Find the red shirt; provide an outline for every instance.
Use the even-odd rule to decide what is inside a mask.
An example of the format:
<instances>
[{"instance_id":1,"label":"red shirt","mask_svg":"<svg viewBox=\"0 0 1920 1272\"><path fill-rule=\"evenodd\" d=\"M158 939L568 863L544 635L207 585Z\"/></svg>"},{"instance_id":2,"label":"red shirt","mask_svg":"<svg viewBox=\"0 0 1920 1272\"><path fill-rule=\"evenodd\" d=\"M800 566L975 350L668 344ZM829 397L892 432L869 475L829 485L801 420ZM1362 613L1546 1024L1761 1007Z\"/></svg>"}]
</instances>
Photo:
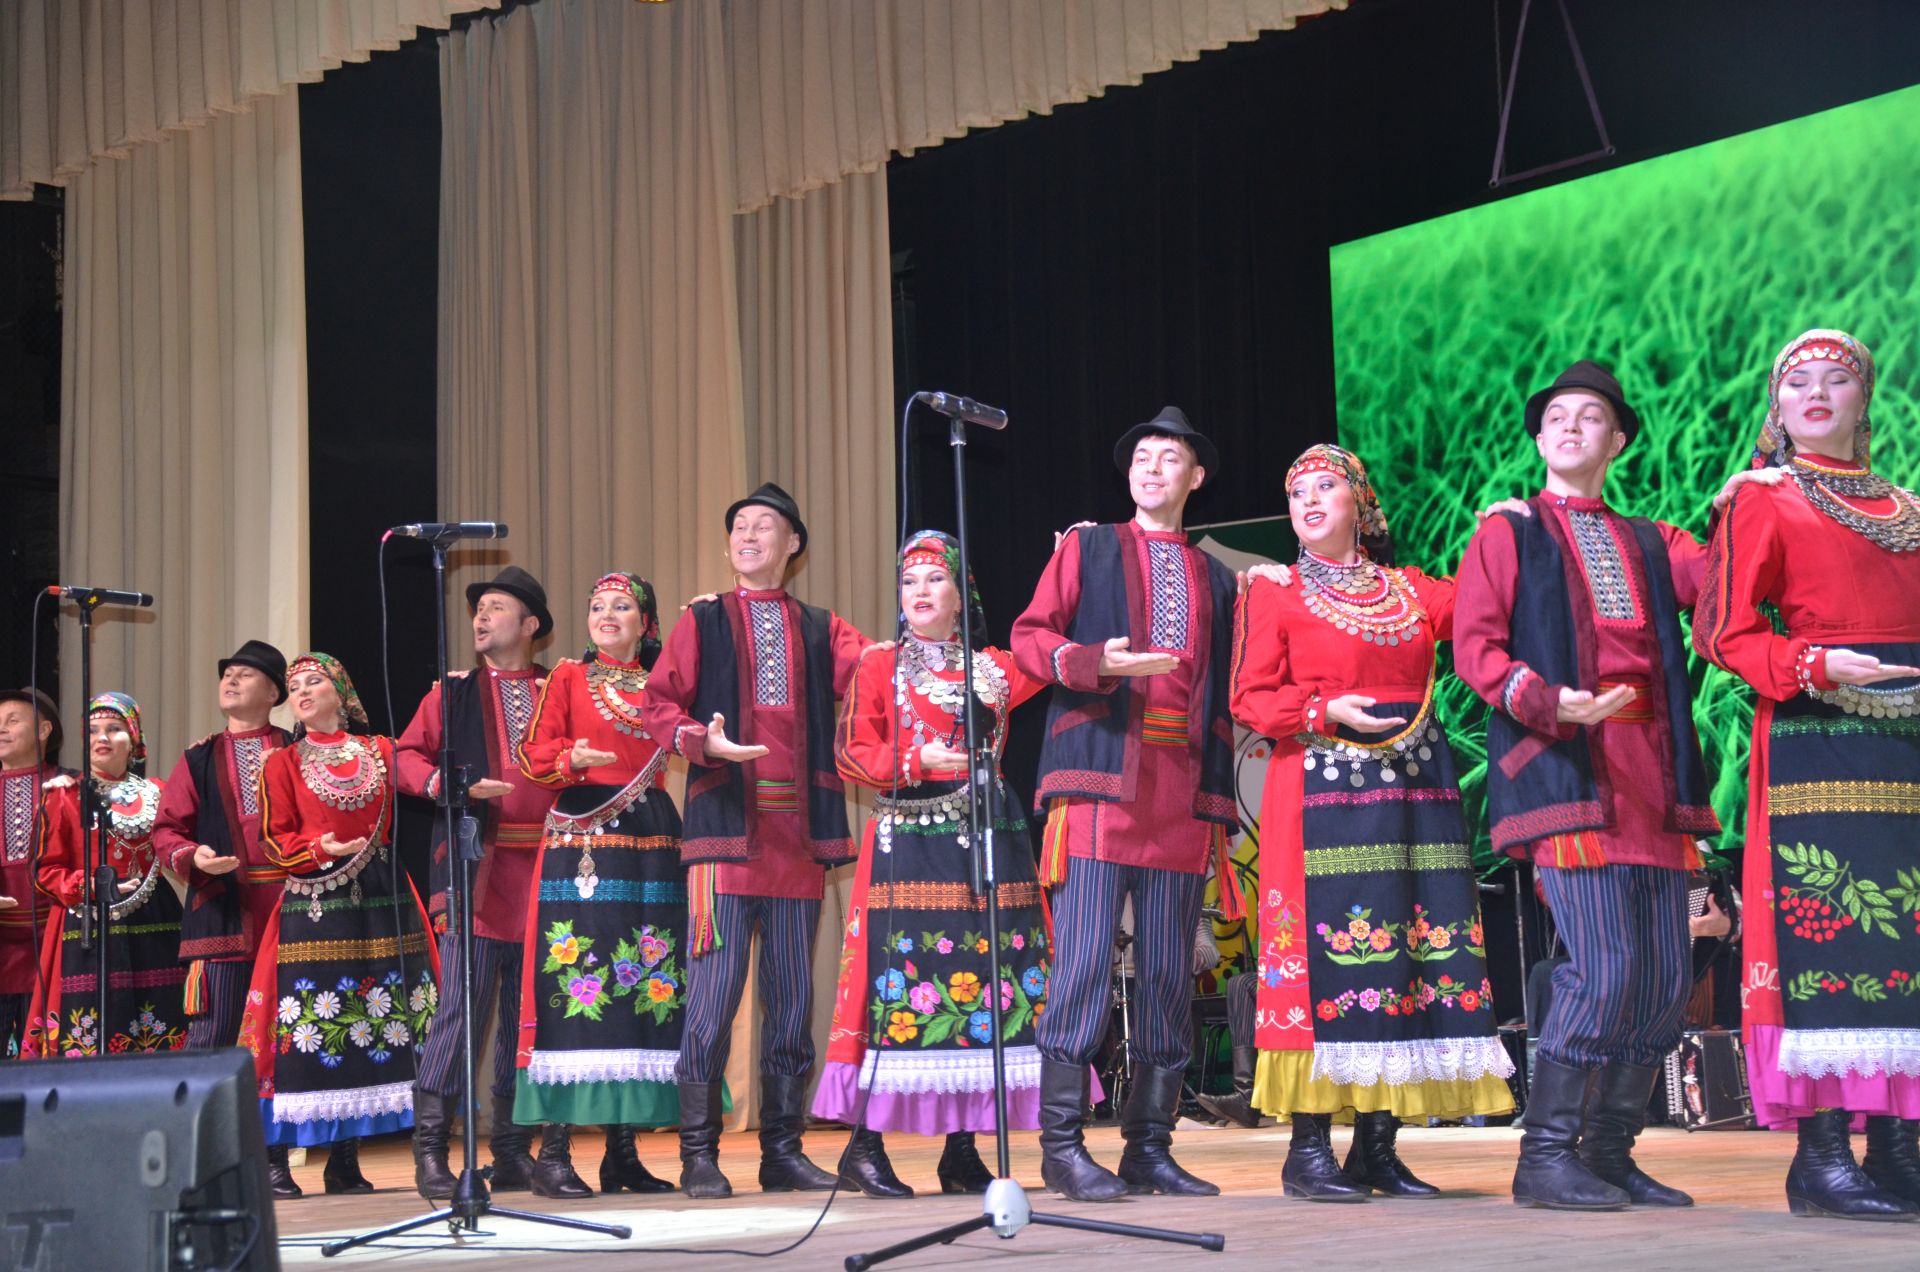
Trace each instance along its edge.
<instances>
[{"instance_id":1,"label":"red shirt","mask_svg":"<svg viewBox=\"0 0 1920 1272\"><path fill-rule=\"evenodd\" d=\"M537 665L517 672L485 667L451 673L456 677L485 676L482 691L494 696L488 736L488 775L513 784L512 792L488 802L492 808L484 854L474 873L474 929L479 936L518 944L523 938L541 831L556 794L552 786L523 779L517 753L531 726L545 669ZM430 800L437 793L439 752L443 736L440 685L434 684L396 745L397 785L405 793Z\"/></svg>"},{"instance_id":2,"label":"red shirt","mask_svg":"<svg viewBox=\"0 0 1920 1272\"><path fill-rule=\"evenodd\" d=\"M1513 528L1504 517L1489 517L1470 542L1458 577L1458 610L1454 624L1454 671L1485 700L1534 731L1564 740L1581 727L1556 721L1561 685L1551 684L1512 656L1509 644L1512 615L1518 603L1518 564ZM1637 549L1631 526L1602 500L1544 494L1569 544L1574 545L1586 590L1573 603L1589 605L1597 637L1596 672L1602 682L1651 682L1658 637L1634 570L1628 565ZM1634 776L1655 773L1664 761L1657 732L1666 722L1649 719L1639 722L1615 718L1586 728L1592 762L1615 775L1607 826L1590 832L1606 863L1682 867L1694 860L1691 837L1665 829L1667 811L1660 798L1661 785ZM1685 609L1698 599L1707 558L1702 545L1685 531L1664 522L1654 522L1666 546L1676 604ZM1564 687L1600 691L1599 684Z\"/></svg>"},{"instance_id":3,"label":"red shirt","mask_svg":"<svg viewBox=\"0 0 1920 1272\"><path fill-rule=\"evenodd\" d=\"M224 732L213 736L219 762L226 764L241 823L231 828L233 845L242 862L237 872L246 885L244 896L256 941L280 903L285 872L269 860L262 839L260 776L266 761L275 749L276 727L269 725L253 730ZM198 845L199 794L184 754L165 782L153 838L154 846L173 871L191 887L206 885L213 877L200 872L191 862ZM234 958L250 961L251 953Z\"/></svg>"},{"instance_id":4,"label":"red shirt","mask_svg":"<svg viewBox=\"0 0 1920 1272\"><path fill-rule=\"evenodd\" d=\"M912 798L909 788L927 780L954 780L963 774L928 774L922 757L923 745L914 742L911 732L895 746L902 710L893 688L894 651L874 646L862 654L846 698L836 737L836 762L841 775L849 781L886 793L900 785L903 798ZM996 758L1004 746L1008 713L1047 687L1016 668L1011 653L992 647L975 650L977 680L981 673L980 662L990 661L1007 683L1008 700L990 715L983 707L975 713L977 727L991 726ZM964 743L958 737L958 713L941 706L909 681L907 708L933 739L959 749ZM958 684L962 673L942 667L930 673L945 683Z\"/></svg>"},{"instance_id":5,"label":"red shirt","mask_svg":"<svg viewBox=\"0 0 1920 1272\"><path fill-rule=\"evenodd\" d=\"M1812 644L1837 649L1867 643L1920 641L1920 552L1891 552L1814 508L1794 482L1771 487L1751 483L1738 489L1713 537L1706 583L1693 624L1694 644L1703 656L1740 676L1768 699L1782 702L1802 692L1797 663ZM1775 605L1789 633L1781 637L1758 607L1763 602ZM1891 501L1849 500L1870 516L1892 512ZM1854 463L1805 454L1822 467L1858 469ZM1815 687L1831 690L1822 659L1813 670Z\"/></svg>"},{"instance_id":6,"label":"red shirt","mask_svg":"<svg viewBox=\"0 0 1920 1272\"><path fill-rule=\"evenodd\" d=\"M116 792L121 783L96 778L102 798L108 800L107 815L103 818L101 850L119 880L143 878L157 853L151 841L163 784L137 779ZM82 901L84 876L78 781L49 794L49 831L38 871L38 885L43 894L60 907L72 908ZM57 813L51 812L52 804L62 805Z\"/></svg>"},{"instance_id":7,"label":"red shirt","mask_svg":"<svg viewBox=\"0 0 1920 1272\"><path fill-rule=\"evenodd\" d=\"M38 930L48 922L48 904L35 887L34 862L41 849L52 838L78 832L74 800L59 798L63 784L72 781L51 767L0 771L0 829L5 833L0 849L0 893L15 900L14 907L0 911L0 994L29 994L35 989ZM45 790L44 783L55 783L53 790Z\"/></svg>"},{"instance_id":8,"label":"red shirt","mask_svg":"<svg viewBox=\"0 0 1920 1272\"><path fill-rule=\"evenodd\" d=\"M361 737L354 740L377 751L380 765L386 771L377 777L365 771L372 759L363 755L349 764L327 767L326 774L344 781L365 779L369 798L358 807L346 808L322 799L303 776L302 746L298 743L276 750L266 762L260 778L264 845L269 859L292 874L313 874L343 859L332 857L319 845L327 832L343 843L366 835L376 841L390 831L393 812L393 742L386 737ZM306 740L320 748L342 743L349 735L341 733L310 733Z\"/></svg>"},{"instance_id":9,"label":"red shirt","mask_svg":"<svg viewBox=\"0 0 1920 1272\"><path fill-rule=\"evenodd\" d=\"M817 899L823 896L824 870L810 855L804 797L793 808L779 795L799 783L802 795L811 776L793 772L805 725L805 704L797 698L800 633L785 621L785 589L760 590L741 588L737 593L747 620L747 662L739 667L740 693L753 695L754 737L738 736L739 721L728 721L728 737L738 743L767 746L770 753L743 766L748 799L757 801L751 822L758 857L751 863L718 863L715 873L715 890L725 895ZM647 718L650 729L674 751L695 763L704 763L708 721L695 721L687 713L696 698L702 652L696 623L683 620L670 633L647 687ZM835 613L829 627L834 697L845 696L861 652L872 642Z\"/></svg>"}]
</instances>

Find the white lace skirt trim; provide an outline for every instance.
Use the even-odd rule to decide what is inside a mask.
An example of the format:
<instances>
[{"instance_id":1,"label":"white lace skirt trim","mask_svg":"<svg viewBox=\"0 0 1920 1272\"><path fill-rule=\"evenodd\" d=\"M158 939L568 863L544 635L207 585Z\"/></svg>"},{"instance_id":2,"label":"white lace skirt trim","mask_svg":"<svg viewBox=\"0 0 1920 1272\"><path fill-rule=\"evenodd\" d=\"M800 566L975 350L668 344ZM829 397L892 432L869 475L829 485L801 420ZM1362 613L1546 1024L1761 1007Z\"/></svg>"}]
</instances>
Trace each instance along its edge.
<instances>
[{"instance_id":1,"label":"white lace skirt trim","mask_svg":"<svg viewBox=\"0 0 1920 1272\"><path fill-rule=\"evenodd\" d=\"M1803 1078L1847 1077L1873 1078L1885 1075L1920 1077L1920 1030L1896 1029L1854 1029L1808 1030L1782 1029L1776 1061L1781 1072Z\"/></svg>"},{"instance_id":2,"label":"white lace skirt trim","mask_svg":"<svg viewBox=\"0 0 1920 1272\"><path fill-rule=\"evenodd\" d=\"M967 1094L993 1091L992 1051L984 1046L976 1050L945 1050L919 1053L869 1049L862 1064L860 1086L884 1094ZM1009 1089L1037 1088L1040 1082L1041 1056L1036 1045L1007 1048L1004 1054Z\"/></svg>"},{"instance_id":3,"label":"white lace skirt trim","mask_svg":"<svg viewBox=\"0 0 1920 1272\"><path fill-rule=\"evenodd\" d=\"M1382 1083L1397 1086L1433 1081L1475 1081L1490 1075L1506 1078L1514 1073L1513 1060L1498 1037L1412 1040L1386 1043L1343 1043L1315 1042L1312 1076L1345 1085L1372 1086Z\"/></svg>"},{"instance_id":4,"label":"white lace skirt trim","mask_svg":"<svg viewBox=\"0 0 1920 1272\"><path fill-rule=\"evenodd\" d=\"M273 1120L278 1123L348 1120L412 1111L413 1082L405 1082L360 1088L295 1092L276 1092L273 1097Z\"/></svg>"},{"instance_id":5,"label":"white lace skirt trim","mask_svg":"<svg viewBox=\"0 0 1920 1272\"><path fill-rule=\"evenodd\" d=\"M583 1082L640 1081L672 1083L679 1054L677 1050L616 1049L612 1050L534 1050L527 1068L528 1079L534 1083L567 1085Z\"/></svg>"}]
</instances>

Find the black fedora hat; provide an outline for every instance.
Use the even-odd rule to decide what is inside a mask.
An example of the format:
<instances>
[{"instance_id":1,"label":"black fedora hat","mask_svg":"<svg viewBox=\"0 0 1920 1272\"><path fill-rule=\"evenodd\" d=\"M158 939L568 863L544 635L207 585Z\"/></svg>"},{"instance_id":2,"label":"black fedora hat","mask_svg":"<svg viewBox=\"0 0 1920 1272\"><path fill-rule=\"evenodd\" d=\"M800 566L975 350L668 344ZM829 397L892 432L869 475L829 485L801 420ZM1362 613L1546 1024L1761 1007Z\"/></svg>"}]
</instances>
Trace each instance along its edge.
<instances>
[{"instance_id":1,"label":"black fedora hat","mask_svg":"<svg viewBox=\"0 0 1920 1272\"><path fill-rule=\"evenodd\" d=\"M538 620L534 639L546 636L552 629L553 625L544 588L531 574L517 566L507 565L494 579L470 584L465 591L470 611L477 609L480 598L487 592L499 592L518 598Z\"/></svg>"},{"instance_id":2,"label":"black fedora hat","mask_svg":"<svg viewBox=\"0 0 1920 1272\"><path fill-rule=\"evenodd\" d=\"M735 516L743 507L762 506L770 508L786 519L799 538L800 545L796 556L806 551L808 532L794 498L778 484L768 481L749 495L737 500L729 506L725 518L725 527L730 533Z\"/></svg>"},{"instance_id":3,"label":"black fedora hat","mask_svg":"<svg viewBox=\"0 0 1920 1272\"><path fill-rule=\"evenodd\" d=\"M233 655L218 662L218 674L223 676L231 665L237 664L254 668L269 677L277 688L276 706L287 699L286 672L287 663L284 655L277 648L266 642L258 640L246 640Z\"/></svg>"},{"instance_id":4,"label":"black fedora hat","mask_svg":"<svg viewBox=\"0 0 1920 1272\"><path fill-rule=\"evenodd\" d=\"M1153 420L1136 425L1125 433L1116 444L1113 452L1115 465L1124 473L1130 469L1133 453L1140 440L1148 436L1165 436L1183 441L1193 449L1199 466L1211 474L1218 471L1219 458L1217 449L1208 437L1193 429L1183 411L1170 405L1163 408Z\"/></svg>"},{"instance_id":5,"label":"black fedora hat","mask_svg":"<svg viewBox=\"0 0 1920 1272\"><path fill-rule=\"evenodd\" d=\"M1528 434L1538 437L1541 428L1544 412L1549 402L1558 394L1582 390L1599 395L1610 403L1628 442L1632 442L1640 430L1640 418L1625 399L1618 381L1606 367L1594 361L1584 359L1574 363L1549 386L1533 394L1526 404L1525 421Z\"/></svg>"},{"instance_id":6,"label":"black fedora hat","mask_svg":"<svg viewBox=\"0 0 1920 1272\"><path fill-rule=\"evenodd\" d=\"M56 765L63 741L63 731L56 704L44 690L24 688L0 690L0 704L11 702L20 702L35 708L39 717L50 722L51 728L42 752L42 762L48 765Z\"/></svg>"}]
</instances>

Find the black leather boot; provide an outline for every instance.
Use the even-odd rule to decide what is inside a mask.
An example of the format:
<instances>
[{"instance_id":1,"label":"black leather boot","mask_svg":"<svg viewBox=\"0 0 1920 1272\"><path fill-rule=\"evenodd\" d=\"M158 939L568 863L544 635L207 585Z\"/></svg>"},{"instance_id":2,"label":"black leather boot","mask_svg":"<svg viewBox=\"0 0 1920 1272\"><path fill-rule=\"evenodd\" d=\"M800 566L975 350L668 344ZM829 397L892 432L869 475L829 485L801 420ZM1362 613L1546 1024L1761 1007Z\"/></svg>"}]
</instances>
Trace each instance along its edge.
<instances>
[{"instance_id":1,"label":"black leather boot","mask_svg":"<svg viewBox=\"0 0 1920 1272\"><path fill-rule=\"evenodd\" d=\"M328 1160L323 1171L323 1183L326 1194L362 1194L374 1192L373 1184L362 1174L358 1161L359 1140L355 1137L336 1141L330 1146Z\"/></svg>"},{"instance_id":2,"label":"black leather boot","mask_svg":"<svg viewBox=\"0 0 1920 1272\"><path fill-rule=\"evenodd\" d=\"M1294 1113L1292 1117L1290 1146L1283 1165L1282 1178L1284 1195L1315 1201L1354 1203L1370 1200L1370 1187L1347 1176L1340 1168L1331 1147L1331 1114Z\"/></svg>"},{"instance_id":3,"label":"black leather boot","mask_svg":"<svg viewBox=\"0 0 1920 1272\"><path fill-rule=\"evenodd\" d=\"M285 1145L274 1145L267 1148L268 1176L273 1196L277 1199L294 1199L303 1196L303 1191L291 1174L289 1162L289 1147Z\"/></svg>"},{"instance_id":4,"label":"black leather boot","mask_svg":"<svg viewBox=\"0 0 1920 1272\"><path fill-rule=\"evenodd\" d=\"M1861 1166L1867 1176L1883 1190L1910 1202L1920 1203L1920 1143L1916 1142L1920 1121L1884 1116L1868 1116L1866 1133L1867 1151Z\"/></svg>"},{"instance_id":5,"label":"black leather boot","mask_svg":"<svg viewBox=\"0 0 1920 1272\"><path fill-rule=\"evenodd\" d=\"M1084 1147L1084 1123L1087 1111L1088 1073L1086 1064L1063 1062L1043 1057L1040 1093L1040 1145L1043 1153L1042 1176L1046 1188L1077 1202L1105 1202L1118 1200L1127 1194L1127 1185L1117 1176L1093 1160Z\"/></svg>"},{"instance_id":6,"label":"black leather boot","mask_svg":"<svg viewBox=\"0 0 1920 1272\"><path fill-rule=\"evenodd\" d=\"M1210 1196L1219 1194L1218 1187L1189 1173L1173 1159L1169 1150L1185 1075L1182 1070L1142 1066L1121 1118L1125 1144L1117 1174L1133 1194L1160 1193L1181 1196Z\"/></svg>"},{"instance_id":7,"label":"black leather boot","mask_svg":"<svg viewBox=\"0 0 1920 1272\"><path fill-rule=\"evenodd\" d=\"M415 1165L415 1187L427 1199L452 1198L458 1180L451 1172L448 1159L450 1116L446 1097L416 1087L413 1100L414 1126L412 1148Z\"/></svg>"},{"instance_id":8,"label":"black leather boot","mask_svg":"<svg viewBox=\"0 0 1920 1272\"><path fill-rule=\"evenodd\" d=\"M1850 1144L1851 1113L1831 1108L1799 1119L1798 1147L1787 1174L1786 1189L1790 1214L1905 1223L1920 1218L1920 1206L1883 1188L1855 1163Z\"/></svg>"},{"instance_id":9,"label":"black leather boot","mask_svg":"<svg viewBox=\"0 0 1920 1272\"><path fill-rule=\"evenodd\" d=\"M674 1185L652 1175L640 1160L637 1151L633 1127L624 1125L611 1125L605 1128L606 1148L599 1172L601 1192L605 1194L619 1193L623 1189L636 1193L660 1193L674 1191Z\"/></svg>"},{"instance_id":10,"label":"black leather boot","mask_svg":"<svg viewBox=\"0 0 1920 1272\"><path fill-rule=\"evenodd\" d=\"M680 1133L681 1189L690 1198L703 1200L724 1198L732 1195L731 1184L718 1166L718 1143L722 1105L720 1083L701 1083L681 1082L678 1086L681 1117Z\"/></svg>"},{"instance_id":11,"label":"black leather boot","mask_svg":"<svg viewBox=\"0 0 1920 1272\"><path fill-rule=\"evenodd\" d=\"M1233 1091L1225 1095L1200 1094L1196 1097L1198 1104L1210 1115L1226 1122L1249 1128L1257 1127L1261 1120L1261 1112L1251 1104L1258 1052L1256 1046L1233 1047Z\"/></svg>"},{"instance_id":12,"label":"black leather boot","mask_svg":"<svg viewBox=\"0 0 1920 1272\"><path fill-rule=\"evenodd\" d=\"M514 1095L510 1092L503 1095L497 1092L492 1095L492 1121L489 1139L489 1146L493 1167L491 1186L493 1192L529 1191L535 1163L530 1148L534 1127L514 1123L513 1116Z\"/></svg>"},{"instance_id":13,"label":"black leather boot","mask_svg":"<svg viewBox=\"0 0 1920 1272\"><path fill-rule=\"evenodd\" d=\"M888 1199L914 1197L914 1190L899 1179L886 1154L882 1136L879 1132L864 1128L854 1131L849 1147L841 1163L839 1179L843 1185L856 1188L868 1197Z\"/></svg>"},{"instance_id":14,"label":"black leather boot","mask_svg":"<svg viewBox=\"0 0 1920 1272\"><path fill-rule=\"evenodd\" d=\"M984 1194L995 1177L978 1154L974 1132L949 1132L937 1169L937 1175L943 1194Z\"/></svg>"},{"instance_id":15,"label":"black leather boot","mask_svg":"<svg viewBox=\"0 0 1920 1272\"><path fill-rule=\"evenodd\" d=\"M786 1191L828 1191L835 1186L836 1176L813 1164L800 1150L805 1121L803 1102L806 1085L806 1077L762 1074L759 1183L763 1192Z\"/></svg>"},{"instance_id":16,"label":"black leather boot","mask_svg":"<svg viewBox=\"0 0 1920 1272\"><path fill-rule=\"evenodd\" d=\"M1389 1111L1356 1113L1353 1139L1342 1171L1348 1178L1385 1196L1403 1198L1424 1198L1438 1196L1439 1189L1415 1176L1397 1155L1397 1132L1402 1122Z\"/></svg>"},{"instance_id":17,"label":"black leather boot","mask_svg":"<svg viewBox=\"0 0 1920 1272\"><path fill-rule=\"evenodd\" d=\"M563 1199L576 1199L593 1196L592 1191L576 1173L570 1158L570 1126L563 1124L549 1124L542 1128L540 1152L531 1173L530 1186L533 1194L541 1197Z\"/></svg>"},{"instance_id":18,"label":"black leather boot","mask_svg":"<svg viewBox=\"0 0 1920 1272\"><path fill-rule=\"evenodd\" d=\"M1580 1159L1595 1176L1625 1191L1635 1206L1686 1207L1694 1204L1690 1195L1653 1180L1631 1158L1634 1141L1646 1125L1649 1100L1659 1072L1653 1067L1614 1061L1603 1067L1595 1083L1579 1151Z\"/></svg>"},{"instance_id":19,"label":"black leather boot","mask_svg":"<svg viewBox=\"0 0 1920 1272\"><path fill-rule=\"evenodd\" d=\"M1632 1201L1625 1190L1596 1176L1582 1161L1577 1150L1584 1123L1592 1074L1539 1055L1534 1060L1520 1152L1512 1187L1514 1199L1517 1205L1570 1210L1616 1210L1626 1208Z\"/></svg>"}]
</instances>

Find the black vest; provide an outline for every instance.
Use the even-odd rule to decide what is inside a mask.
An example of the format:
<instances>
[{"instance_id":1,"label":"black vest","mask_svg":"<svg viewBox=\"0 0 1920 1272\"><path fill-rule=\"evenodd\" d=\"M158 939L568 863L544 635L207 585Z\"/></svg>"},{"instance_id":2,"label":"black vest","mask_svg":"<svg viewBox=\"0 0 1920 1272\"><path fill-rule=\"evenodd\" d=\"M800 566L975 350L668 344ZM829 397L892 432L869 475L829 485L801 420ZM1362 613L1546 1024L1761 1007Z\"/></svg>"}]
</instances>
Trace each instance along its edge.
<instances>
[{"instance_id":1,"label":"black vest","mask_svg":"<svg viewBox=\"0 0 1920 1272\"><path fill-rule=\"evenodd\" d=\"M1036 811L1056 796L1122 801L1132 799L1145 707L1144 695L1134 693L1134 681L1123 677L1112 693L1088 693L1053 684L1036 784ZM1233 612L1237 587L1232 570L1203 552L1211 605L1189 619L1199 625L1196 642L1205 660L1189 710L1191 739L1201 752L1201 781L1192 806L1195 817L1232 827L1238 824L1232 776L1233 731L1229 713ZM1079 530L1080 598L1067 635L1075 644L1092 645L1125 635L1135 650L1148 649L1146 582L1140 575L1136 531L1129 525L1099 525Z\"/></svg>"},{"instance_id":2,"label":"black vest","mask_svg":"<svg viewBox=\"0 0 1920 1272\"><path fill-rule=\"evenodd\" d=\"M223 855L240 858L241 868L222 875L194 874L184 907L181 928L180 960L238 958L250 954L262 934L251 931L251 913L245 901L249 886L247 879L249 870L265 860L262 854L249 854L239 842L241 818L237 793L233 790L227 736L223 730L187 749L183 756L198 799L195 838ZM271 740L276 748L290 744L291 734L276 728Z\"/></svg>"},{"instance_id":3,"label":"black vest","mask_svg":"<svg viewBox=\"0 0 1920 1272\"><path fill-rule=\"evenodd\" d=\"M855 854L845 807L844 785L834 764L833 736L836 714L829 611L785 598L788 623L797 625L799 657L791 692L804 713L801 732L803 753L795 757L796 779L803 784L811 856L825 866L851 860ZM746 795L754 764L722 762L710 766L690 763L683 806L683 859L689 864L751 861L757 857L753 829L758 813ZM700 667L690 717L704 725L717 712L725 717L731 738L752 738L752 702L741 693L740 670L751 665L743 602L730 592L717 599L695 604L689 613L699 635Z\"/></svg>"},{"instance_id":4,"label":"black vest","mask_svg":"<svg viewBox=\"0 0 1920 1272\"><path fill-rule=\"evenodd\" d=\"M1625 518L1638 551L1627 553L1622 565L1635 574L1636 594L1646 599L1646 619L1656 637L1650 687L1654 717L1666 723L1660 738L1664 762L1658 774L1596 774L1585 728L1563 741L1546 739L1497 709L1488 715L1487 814L1494 848L1502 852L1552 835L1612 826L1612 787L1619 782L1662 782L1667 830L1708 835L1721 829L1710 805L1710 785L1690 710L1691 690L1669 558L1659 530L1646 518ZM1537 497L1532 517L1503 512L1514 532L1518 574L1515 605L1510 622L1510 652L1551 684L1597 687L1597 637L1589 605L1573 603L1587 586L1578 550L1569 542L1547 499Z\"/></svg>"},{"instance_id":5,"label":"black vest","mask_svg":"<svg viewBox=\"0 0 1920 1272\"><path fill-rule=\"evenodd\" d=\"M514 781L523 780L517 770L503 773L497 767L494 739L503 737L506 722L499 718L498 696L490 691L492 679L484 665L448 680L449 691L441 709L442 729L451 742L453 766L467 765L469 782L484 779ZM437 916L445 911L450 880L443 809L435 802L432 821L429 910ZM468 813L479 820L480 841L485 851L473 871L473 894L477 901L484 891L499 823L498 800L473 800L467 804ZM532 669L543 678L548 670L536 664Z\"/></svg>"}]
</instances>

